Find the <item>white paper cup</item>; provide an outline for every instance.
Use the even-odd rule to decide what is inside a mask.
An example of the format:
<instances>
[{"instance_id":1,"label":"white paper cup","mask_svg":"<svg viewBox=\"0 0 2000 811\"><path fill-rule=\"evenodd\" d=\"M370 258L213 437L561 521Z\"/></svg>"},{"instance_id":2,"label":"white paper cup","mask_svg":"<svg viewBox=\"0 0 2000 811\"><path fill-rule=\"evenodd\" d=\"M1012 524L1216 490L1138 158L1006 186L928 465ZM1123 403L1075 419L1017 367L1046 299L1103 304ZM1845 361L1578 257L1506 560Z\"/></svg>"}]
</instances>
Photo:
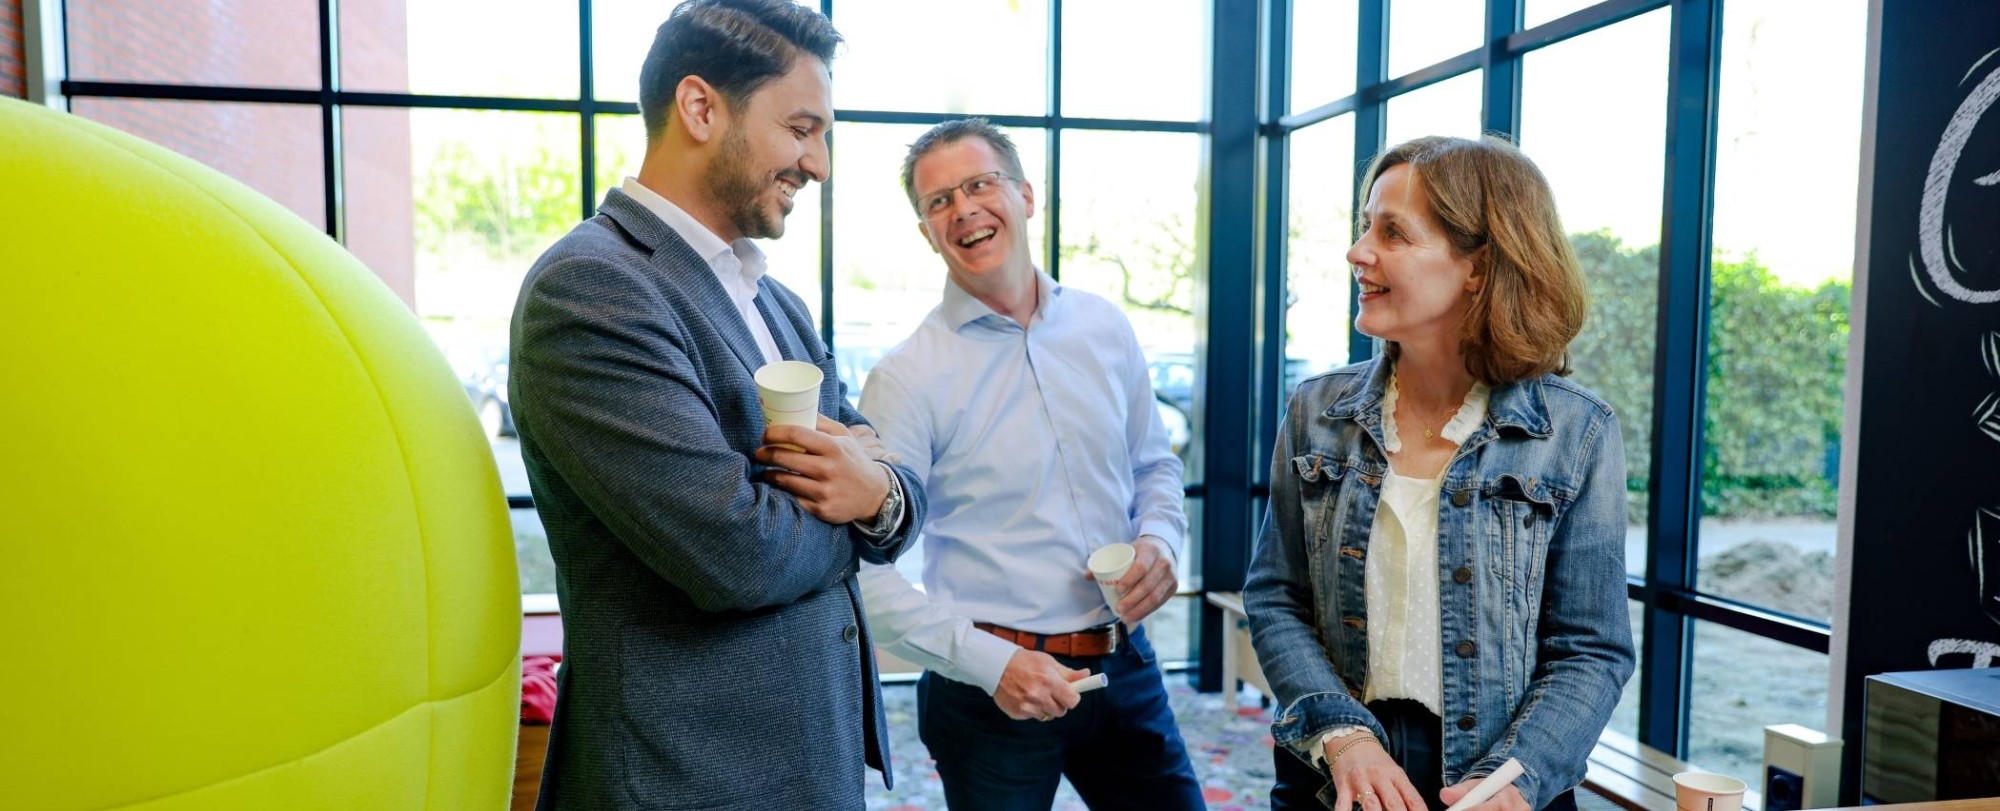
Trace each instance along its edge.
<instances>
[{"instance_id":1,"label":"white paper cup","mask_svg":"<svg viewBox=\"0 0 2000 811\"><path fill-rule=\"evenodd\" d=\"M816 428L817 424L818 412L810 408L798 411L778 411L766 407L763 412L767 422L767 426L780 425L792 425L807 428Z\"/></svg>"},{"instance_id":2,"label":"white paper cup","mask_svg":"<svg viewBox=\"0 0 2000 811\"><path fill-rule=\"evenodd\" d=\"M823 376L821 369L812 363L786 360L767 364L756 371L754 378L759 390L760 400L766 413L812 411L817 408Z\"/></svg>"},{"instance_id":3,"label":"white paper cup","mask_svg":"<svg viewBox=\"0 0 2000 811\"><path fill-rule=\"evenodd\" d=\"M1115 612L1123 594L1112 584L1125 576L1135 559L1136 551L1132 544L1120 542L1106 545L1093 552L1087 560L1087 566L1094 577L1105 600Z\"/></svg>"},{"instance_id":4,"label":"white paper cup","mask_svg":"<svg viewBox=\"0 0 2000 811\"><path fill-rule=\"evenodd\" d=\"M1676 795L1676 804L1679 811L1741 811L1743 798L1747 787L1744 781L1728 776L1710 773L1689 771L1678 774L1673 777Z\"/></svg>"}]
</instances>

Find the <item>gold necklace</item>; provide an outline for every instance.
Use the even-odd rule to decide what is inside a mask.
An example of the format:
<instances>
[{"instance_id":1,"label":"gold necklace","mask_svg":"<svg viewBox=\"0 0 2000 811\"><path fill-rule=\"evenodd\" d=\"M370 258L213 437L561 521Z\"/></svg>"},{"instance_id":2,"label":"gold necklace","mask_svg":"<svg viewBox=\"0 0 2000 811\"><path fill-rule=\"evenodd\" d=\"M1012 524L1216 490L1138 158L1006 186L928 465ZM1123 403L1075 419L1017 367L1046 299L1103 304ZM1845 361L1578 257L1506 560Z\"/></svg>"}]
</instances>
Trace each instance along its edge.
<instances>
[{"instance_id":1,"label":"gold necklace","mask_svg":"<svg viewBox=\"0 0 2000 811\"><path fill-rule=\"evenodd\" d=\"M1424 428L1424 436L1428 439L1435 438L1441 430L1444 423L1460 409L1455 407L1446 409L1443 413L1427 423L1423 420L1423 415L1415 414L1419 419L1419 426ZM1412 407L1413 414L1417 411Z\"/></svg>"}]
</instances>

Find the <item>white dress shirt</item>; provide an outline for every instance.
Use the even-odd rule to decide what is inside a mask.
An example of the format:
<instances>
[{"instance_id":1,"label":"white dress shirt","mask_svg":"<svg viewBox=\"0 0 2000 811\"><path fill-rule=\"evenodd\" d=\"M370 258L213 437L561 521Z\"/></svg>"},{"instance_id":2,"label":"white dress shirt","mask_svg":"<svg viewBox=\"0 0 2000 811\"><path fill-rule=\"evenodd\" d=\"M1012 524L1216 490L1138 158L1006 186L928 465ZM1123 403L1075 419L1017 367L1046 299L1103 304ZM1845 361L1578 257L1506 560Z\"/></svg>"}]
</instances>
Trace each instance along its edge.
<instances>
[{"instance_id":1,"label":"white dress shirt","mask_svg":"<svg viewBox=\"0 0 2000 811\"><path fill-rule=\"evenodd\" d=\"M925 481L930 513L920 542L925 544L924 591L918 591L892 566L863 565L860 580L871 630L882 647L937 674L993 692L1017 646L972 627L977 620L1037 633L1063 633L1111 623L1117 618L1086 573L1086 558L1100 546L1153 534L1178 555L1184 539L1182 464L1172 451L1153 399L1146 359L1123 313L1099 296L1061 286L1038 272L1038 307L1026 329L947 281L942 303L871 371L859 406L890 448Z\"/></svg>"},{"instance_id":2,"label":"white dress shirt","mask_svg":"<svg viewBox=\"0 0 2000 811\"><path fill-rule=\"evenodd\" d=\"M766 255L749 238L740 238L727 243L678 206L640 183L635 177L627 176L621 187L622 191L660 219L678 234L706 261L755 339L765 364L784 359L769 326L755 303L759 281L767 272ZM863 518L851 523L867 536L877 539L887 537L887 533L877 534L872 527L874 518ZM899 497L890 516L893 525L901 522L906 508ZM887 481L896 494L901 494L901 482L891 470Z\"/></svg>"},{"instance_id":3,"label":"white dress shirt","mask_svg":"<svg viewBox=\"0 0 2000 811\"><path fill-rule=\"evenodd\" d=\"M627 176L620 189L667 224L706 261L753 335L766 364L783 359L769 326L755 304L758 282L768 272L765 254L747 237L727 243L678 206L642 184L634 177Z\"/></svg>"}]
</instances>

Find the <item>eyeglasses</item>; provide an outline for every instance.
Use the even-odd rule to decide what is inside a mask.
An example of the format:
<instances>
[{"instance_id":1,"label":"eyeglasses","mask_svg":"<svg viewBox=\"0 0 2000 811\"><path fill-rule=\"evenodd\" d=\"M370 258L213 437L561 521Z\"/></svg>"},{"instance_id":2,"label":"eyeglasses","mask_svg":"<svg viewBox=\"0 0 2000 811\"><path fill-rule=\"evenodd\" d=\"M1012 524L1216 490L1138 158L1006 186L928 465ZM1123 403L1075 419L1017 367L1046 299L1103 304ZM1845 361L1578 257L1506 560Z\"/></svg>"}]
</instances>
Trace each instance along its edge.
<instances>
[{"instance_id":1,"label":"eyeglasses","mask_svg":"<svg viewBox=\"0 0 2000 811\"><path fill-rule=\"evenodd\" d=\"M952 206L955 192L963 192L967 199L977 201L989 200L996 196L1002 188L1002 181L1017 180L998 170L973 176L953 187L929 193L918 200L919 209L926 218L938 216Z\"/></svg>"}]
</instances>

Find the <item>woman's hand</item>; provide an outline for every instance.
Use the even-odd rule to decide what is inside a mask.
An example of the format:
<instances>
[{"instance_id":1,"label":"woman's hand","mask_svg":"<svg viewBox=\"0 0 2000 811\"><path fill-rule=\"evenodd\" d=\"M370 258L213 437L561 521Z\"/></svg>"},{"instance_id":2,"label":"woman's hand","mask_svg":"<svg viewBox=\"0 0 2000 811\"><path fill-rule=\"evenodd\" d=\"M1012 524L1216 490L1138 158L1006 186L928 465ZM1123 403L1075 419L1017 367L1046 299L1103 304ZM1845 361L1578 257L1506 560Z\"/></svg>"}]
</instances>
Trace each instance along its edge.
<instances>
[{"instance_id":1,"label":"woman's hand","mask_svg":"<svg viewBox=\"0 0 2000 811\"><path fill-rule=\"evenodd\" d=\"M1364 732L1355 732L1364 739L1356 741L1350 736L1337 737L1328 742L1326 752L1332 780L1337 792L1335 809L1348 809L1357 802L1363 811L1425 811L1427 805L1400 767L1374 737Z\"/></svg>"},{"instance_id":2,"label":"woman's hand","mask_svg":"<svg viewBox=\"0 0 2000 811\"><path fill-rule=\"evenodd\" d=\"M1531 811L1517 787L1509 785L1488 800L1474 807L1471 811ZM1442 789L1440 796L1447 805L1454 803L1480 784L1486 778L1474 777Z\"/></svg>"}]
</instances>

